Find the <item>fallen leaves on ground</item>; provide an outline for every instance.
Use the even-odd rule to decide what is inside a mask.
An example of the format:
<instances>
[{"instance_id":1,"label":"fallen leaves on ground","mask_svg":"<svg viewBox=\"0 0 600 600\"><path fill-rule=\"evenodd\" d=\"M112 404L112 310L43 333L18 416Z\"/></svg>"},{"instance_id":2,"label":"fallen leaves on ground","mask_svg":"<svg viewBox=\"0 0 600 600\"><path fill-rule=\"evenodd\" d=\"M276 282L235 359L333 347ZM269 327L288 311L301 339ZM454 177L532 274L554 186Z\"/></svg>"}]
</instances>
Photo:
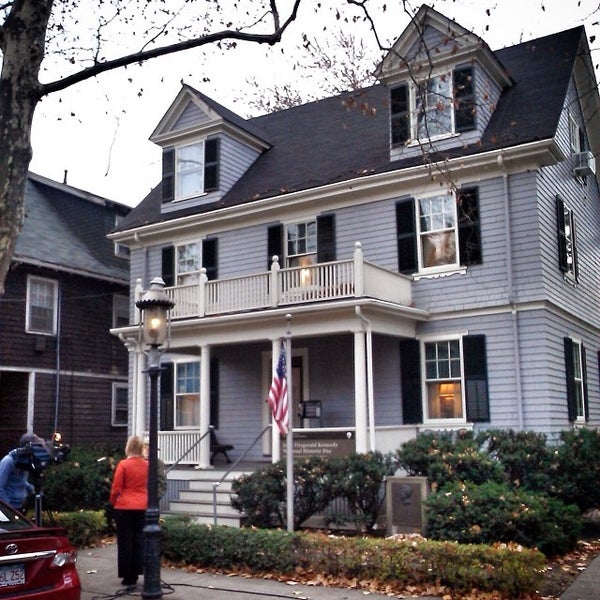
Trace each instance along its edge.
<instances>
[{"instance_id":1,"label":"fallen leaves on ground","mask_svg":"<svg viewBox=\"0 0 600 600\"><path fill-rule=\"evenodd\" d=\"M182 565L163 561L163 565L169 568L182 568L191 573L216 572L232 576L255 577L277 580L292 585L301 584L311 586L324 586L363 590L367 593L377 593L400 599L407 599L428 596L445 600L509 600L497 592L485 592L475 589L465 594L457 594L445 586L430 584L417 585L413 584L400 589L392 583L383 583L376 580L369 580L354 578L336 577L325 574L317 574L299 569L292 575L284 576L272 573L253 573L242 567L226 572L208 568L199 568L193 565ZM558 600L560 596L596 556L600 555L600 537L593 539L581 540L573 551L565 555L547 560L543 575L543 584L538 594L526 596L519 600Z\"/></svg>"}]
</instances>

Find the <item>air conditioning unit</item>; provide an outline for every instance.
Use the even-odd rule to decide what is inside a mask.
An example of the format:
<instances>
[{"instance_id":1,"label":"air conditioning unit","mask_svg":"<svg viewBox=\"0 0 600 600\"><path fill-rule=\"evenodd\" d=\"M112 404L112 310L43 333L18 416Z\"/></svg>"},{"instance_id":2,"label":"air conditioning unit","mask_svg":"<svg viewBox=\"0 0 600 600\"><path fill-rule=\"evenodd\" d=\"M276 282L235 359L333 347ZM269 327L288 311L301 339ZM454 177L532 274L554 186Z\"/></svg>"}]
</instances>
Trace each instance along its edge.
<instances>
[{"instance_id":1,"label":"air conditioning unit","mask_svg":"<svg viewBox=\"0 0 600 600\"><path fill-rule=\"evenodd\" d=\"M595 160L591 151L585 151L583 152L572 154L573 166L573 174L577 177L581 177L592 174L595 174Z\"/></svg>"}]
</instances>

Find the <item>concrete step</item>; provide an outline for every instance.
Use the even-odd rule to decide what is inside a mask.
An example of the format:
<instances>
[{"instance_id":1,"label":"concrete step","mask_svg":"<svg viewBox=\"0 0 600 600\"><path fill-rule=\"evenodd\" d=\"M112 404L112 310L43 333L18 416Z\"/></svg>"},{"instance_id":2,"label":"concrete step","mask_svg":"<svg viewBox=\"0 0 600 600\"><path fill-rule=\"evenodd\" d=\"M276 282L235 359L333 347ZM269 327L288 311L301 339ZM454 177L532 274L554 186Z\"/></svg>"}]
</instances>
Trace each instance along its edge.
<instances>
[{"instance_id":1,"label":"concrete step","mask_svg":"<svg viewBox=\"0 0 600 600\"><path fill-rule=\"evenodd\" d=\"M179 494L179 499L191 502L205 503L213 505L212 504L216 497L217 504L230 504L231 496L230 492L220 492L218 491L216 495L213 495L212 491L181 490Z\"/></svg>"},{"instance_id":2,"label":"concrete step","mask_svg":"<svg viewBox=\"0 0 600 600\"><path fill-rule=\"evenodd\" d=\"M194 491L204 492L208 492L212 493L214 487L213 482L194 480L190 480L188 484L188 489ZM232 485L230 481L224 481L216 487L218 493L230 493Z\"/></svg>"}]
</instances>

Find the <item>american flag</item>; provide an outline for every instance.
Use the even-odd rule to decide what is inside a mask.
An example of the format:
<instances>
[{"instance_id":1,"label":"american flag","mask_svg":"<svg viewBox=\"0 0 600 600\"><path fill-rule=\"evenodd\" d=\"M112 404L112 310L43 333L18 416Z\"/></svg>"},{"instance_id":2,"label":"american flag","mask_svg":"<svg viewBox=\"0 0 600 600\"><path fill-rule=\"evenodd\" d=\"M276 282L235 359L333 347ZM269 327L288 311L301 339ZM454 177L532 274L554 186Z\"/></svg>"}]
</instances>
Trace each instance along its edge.
<instances>
[{"instance_id":1,"label":"american flag","mask_svg":"<svg viewBox=\"0 0 600 600\"><path fill-rule=\"evenodd\" d=\"M277 424L281 434L285 436L288 432L289 426L288 403L288 396L286 370L286 351L285 342L282 340L279 360L273 378L269 392L267 402L271 408L274 420Z\"/></svg>"}]
</instances>

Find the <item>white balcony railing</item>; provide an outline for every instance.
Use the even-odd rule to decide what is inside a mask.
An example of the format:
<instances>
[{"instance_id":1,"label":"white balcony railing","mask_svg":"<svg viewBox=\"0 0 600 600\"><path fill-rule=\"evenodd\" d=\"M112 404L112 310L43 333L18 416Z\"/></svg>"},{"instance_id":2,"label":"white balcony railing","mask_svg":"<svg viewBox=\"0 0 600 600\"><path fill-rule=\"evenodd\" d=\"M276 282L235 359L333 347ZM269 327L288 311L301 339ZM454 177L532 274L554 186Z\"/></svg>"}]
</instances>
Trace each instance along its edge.
<instances>
[{"instance_id":1,"label":"white balcony railing","mask_svg":"<svg viewBox=\"0 0 600 600\"><path fill-rule=\"evenodd\" d=\"M164 288L175 304L171 314L172 319L190 318L254 310L278 306L365 296L405 305L411 305L411 280L407 277L363 260L361 245L357 242L353 259L316 264L304 267L281 268L275 256L269 272L208 281L204 269L198 283Z\"/></svg>"}]
</instances>

